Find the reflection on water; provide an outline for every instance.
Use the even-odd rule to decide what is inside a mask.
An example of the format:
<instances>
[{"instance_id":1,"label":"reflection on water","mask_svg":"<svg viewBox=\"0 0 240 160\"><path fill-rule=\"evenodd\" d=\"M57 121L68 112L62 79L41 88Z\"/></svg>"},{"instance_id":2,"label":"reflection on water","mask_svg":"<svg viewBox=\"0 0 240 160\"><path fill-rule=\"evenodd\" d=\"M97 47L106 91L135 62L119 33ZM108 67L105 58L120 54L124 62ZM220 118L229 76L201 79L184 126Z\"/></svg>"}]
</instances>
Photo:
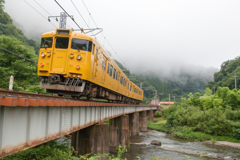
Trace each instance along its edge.
<instances>
[{"instance_id":1,"label":"reflection on water","mask_svg":"<svg viewBox=\"0 0 240 160\"><path fill-rule=\"evenodd\" d=\"M218 159L234 159L232 158L240 159L240 150L223 147L221 147L210 145L203 144L200 142L194 142L179 139L170 137L167 137L165 133L152 130L147 131L149 132L143 132L139 135L141 135L141 139L135 139L131 140L131 144L129 152L124 154L124 155L128 160L132 160L136 159L137 160L136 156L140 156L142 160L147 160L145 159L151 160L153 156L154 157L167 158L173 160L179 160L188 159L187 156L191 156L190 157L191 160L195 160L199 159L201 160ZM158 140L162 142L162 146L155 146L150 144L152 140ZM208 157L203 157L201 158L199 157L203 154L207 156Z\"/></svg>"}]
</instances>

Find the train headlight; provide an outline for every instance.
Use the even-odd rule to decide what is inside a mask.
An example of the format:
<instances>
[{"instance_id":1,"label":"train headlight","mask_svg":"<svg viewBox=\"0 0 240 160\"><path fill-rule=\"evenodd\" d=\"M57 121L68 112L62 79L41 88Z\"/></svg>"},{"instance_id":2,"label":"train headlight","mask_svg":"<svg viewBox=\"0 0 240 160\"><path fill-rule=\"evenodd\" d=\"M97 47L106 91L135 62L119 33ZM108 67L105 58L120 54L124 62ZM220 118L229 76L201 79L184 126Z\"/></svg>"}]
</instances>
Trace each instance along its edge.
<instances>
[{"instance_id":1,"label":"train headlight","mask_svg":"<svg viewBox=\"0 0 240 160\"><path fill-rule=\"evenodd\" d=\"M79 60L82 58L81 55L78 55L77 58Z\"/></svg>"},{"instance_id":2,"label":"train headlight","mask_svg":"<svg viewBox=\"0 0 240 160\"><path fill-rule=\"evenodd\" d=\"M45 57L45 53L43 51L41 54L42 57Z\"/></svg>"}]
</instances>

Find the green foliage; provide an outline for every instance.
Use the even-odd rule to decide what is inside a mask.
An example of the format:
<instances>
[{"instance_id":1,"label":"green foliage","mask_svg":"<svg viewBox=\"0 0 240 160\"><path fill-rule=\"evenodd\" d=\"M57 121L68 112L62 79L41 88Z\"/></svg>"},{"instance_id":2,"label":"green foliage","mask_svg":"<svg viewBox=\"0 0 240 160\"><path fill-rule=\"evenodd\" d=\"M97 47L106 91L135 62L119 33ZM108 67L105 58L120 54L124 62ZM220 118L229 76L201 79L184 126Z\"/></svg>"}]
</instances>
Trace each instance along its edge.
<instances>
[{"instance_id":1,"label":"green foliage","mask_svg":"<svg viewBox=\"0 0 240 160\"><path fill-rule=\"evenodd\" d=\"M176 114L174 113L177 109L175 104L171 106L164 110L163 110L162 114L163 112L163 116L166 120L167 118L171 113Z\"/></svg>"},{"instance_id":2,"label":"green foliage","mask_svg":"<svg viewBox=\"0 0 240 160\"><path fill-rule=\"evenodd\" d=\"M0 88L8 88L9 83L9 79L11 75L14 77L14 84L13 89L18 90L23 90L27 89L28 91L37 92L44 92L44 90L39 89L40 77L37 76L37 65L27 61L27 60L23 59L9 53L0 50L0 73L1 71L0 77L1 79L0 84ZM23 43L14 37L5 36L1 35L3 36L0 36L0 47L2 47L17 53L22 56L30 59L34 61L37 61L37 56L38 55L34 54L34 51L31 47L23 45Z\"/></svg>"},{"instance_id":3,"label":"green foliage","mask_svg":"<svg viewBox=\"0 0 240 160\"><path fill-rule=\"evenodd\" d=\"M155 113L155 117L162 117L162 113L160 111L156 111Z\"/></svg>"},{"instance_id":4,"label":"green foliage","mask_svg":"<svg viewBox=\"0 0 240 160\"><path fill-rule=\"evenodd\" d=\"M68 157L71 152L69 151L69 147L65 144L57 144L55 140L48 142L44 144L31 148L27 150L22 151L15 154L13 154L2 159L3 160L26 160L33 159L37 160L48 159L52 159L48 157L54 157L58 156L63 158L64 157ZM61 159L57 159L55 160L59 160ZM59 156L60 155L62 156Z\"/></svg>"},{"instance_id":5,"label":"green foliage","mask_svg":"<svg viewBox=\"0 0 240 160\"><path fill-rule=\"evenodd\" d=\"M235 136L235 138L240 140L240 129L236 129L233 135L234 138Z\"/></svg>"},{"instance_id":6,"label":"green foliage","mask_svg":"<svg viewBox=\"0 0 240 160\"><path fill-rule=\"evenodd\" d=\"M240 58L239 56L232 60L228 60L222 63L220 71L215 73L214 76L214 81L210 81L205 85L213 90L213 87L227 87L231 89L234 89L235 87L235 81L233 76L236 74L238 76L240 75ZM237 88L239 88L240 86L240 79L238 78L237 79Z\"/></svg>"},{"instance_id":7,"label":"green foliage","mask_svg":"<svg viewBox=\"0 0 240 160\"><path fill-rule=\"evenodd\" d=\"M12 20L9 15L5 12L4 13L3 6L4 0L0 0L0 36L3 35L14 37L23 43L23 45L25 45L33 47L35 54L38 54L39 50L39 44L35 41L27 38L20 29L18 29L12 24Z\"/></svg>"},{"instance_id":8,"label":"green foliage","mask_svg":"<svg viewBox=\"0 0 240 160\"><path fill-rule=\"evenodd\" d=\"M232 137L233 141L237 141L240 137L240 103L239 99L240 95L240 91L235 90L237 89L230 90L226 87L218 87L216 95L212 95L208 87L204 92L204 96L200 98L199 93L191 94L190 92L188 100L182 97L182 102L174 105L164 110L163 111L163 116L167 121L165 125L160 127L161 130L166 130L176 136L181 138L202 140L211 139L211 135L217 136L228 137ZM215 136L214 140L217 138Z\"/></svg>"}]
</instances>

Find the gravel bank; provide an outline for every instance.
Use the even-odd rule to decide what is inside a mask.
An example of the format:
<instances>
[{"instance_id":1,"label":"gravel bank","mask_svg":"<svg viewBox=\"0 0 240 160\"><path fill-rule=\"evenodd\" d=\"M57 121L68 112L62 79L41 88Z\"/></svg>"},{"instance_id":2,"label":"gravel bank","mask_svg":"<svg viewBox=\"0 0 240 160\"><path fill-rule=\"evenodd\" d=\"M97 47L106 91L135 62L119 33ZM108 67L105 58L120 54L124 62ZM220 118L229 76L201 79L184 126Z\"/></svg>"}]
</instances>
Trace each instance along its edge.
<instances>
[{"instance_id":1,"label":"gravel bank","mask_svg":"<svg viewBox=\"0 0 240 160\"><path fill-rule=\"evenodd\" d=\"M240 143L236 143L224 141L217 141L214 143L213 143L210 141L205 141L202 143L207 144L214 145L218 146L229 147L237 149L240 149Z\"/></svg>"}]
</instances>

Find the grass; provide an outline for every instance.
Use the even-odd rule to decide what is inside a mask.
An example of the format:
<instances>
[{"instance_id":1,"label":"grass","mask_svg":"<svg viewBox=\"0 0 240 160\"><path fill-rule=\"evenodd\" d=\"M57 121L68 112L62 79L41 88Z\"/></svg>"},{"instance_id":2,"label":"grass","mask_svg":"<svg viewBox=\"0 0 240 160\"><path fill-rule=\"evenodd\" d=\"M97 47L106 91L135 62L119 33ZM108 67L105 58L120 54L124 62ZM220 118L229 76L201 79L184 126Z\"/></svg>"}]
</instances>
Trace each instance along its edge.
<instances>
[{"instance_id":1,"label":"grass","mask_svg":"<svg viewBox=\"0 0 240 160\"><path fill-rule=\"evenodd\" d=\"M154 118L154 122L155 121L157 120L158 121L154 123L157 124L165 124L167 121L162 117L158 117Z\"/></svg>"},{"instance_id":2,"label":"grass","mask_svg":"<svg viewBox=\"0 0 240 160\"><path fill-rule=\"evenodd\" d=\"M199 132L184 133L180 132L173 132L172 134L177 137L180 138L190 140L204 141L209 140L213 142L214 144L217 141L226 141L231 142L240 143L240 140L233 137L225 136L219 136L211 135Z\"/></svg>"},{"instance_id":3,"label":"grass","mask_svg":"<svg viewBox=\"0 0 240 160\"><path fill-rule=\"evenodd\" d=\"M189 140L204 141L209 140L213 142L214 143L217 141L226 141L231 142L240 143L240 139L237 139L233 137L227 136L219 136L207 134L199 132L184 132L177 130L175 129L177 128L166 128L165 126L166 120L162 117L157 117L159 118L154 118L154 121L158 120L156 121L158 122L153 123L155 122L148 121L147 124L148 128L151 129L155 130L169 133L175 136L176 137L183 139Z\"/></svg>"}]
</instances>

